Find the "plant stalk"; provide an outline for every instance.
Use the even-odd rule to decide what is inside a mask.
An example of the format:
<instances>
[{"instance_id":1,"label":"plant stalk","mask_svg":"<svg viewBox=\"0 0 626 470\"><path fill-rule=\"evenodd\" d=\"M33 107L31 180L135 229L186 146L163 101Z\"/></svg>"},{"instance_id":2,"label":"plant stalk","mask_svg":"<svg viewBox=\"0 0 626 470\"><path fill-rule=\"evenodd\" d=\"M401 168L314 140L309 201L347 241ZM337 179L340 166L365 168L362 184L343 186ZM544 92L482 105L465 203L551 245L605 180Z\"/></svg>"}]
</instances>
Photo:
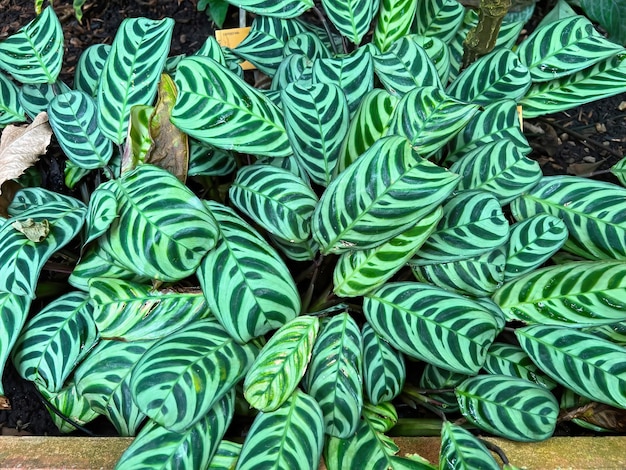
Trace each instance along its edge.
<instances>
[{"instance_id":1,"label":"plant stalk","mask_svg":"<svg viewBox=\"0 0 626 470\"><path fill-rule=\"evenodd\" d=\"M511 6L511 0L481 0L479 8L479 17L477 26L468 33L463 44L464 50L462 65L462 69L465 69L479 58L491 52L495 46L503 19Z\"/></svg>"}]
</instances>

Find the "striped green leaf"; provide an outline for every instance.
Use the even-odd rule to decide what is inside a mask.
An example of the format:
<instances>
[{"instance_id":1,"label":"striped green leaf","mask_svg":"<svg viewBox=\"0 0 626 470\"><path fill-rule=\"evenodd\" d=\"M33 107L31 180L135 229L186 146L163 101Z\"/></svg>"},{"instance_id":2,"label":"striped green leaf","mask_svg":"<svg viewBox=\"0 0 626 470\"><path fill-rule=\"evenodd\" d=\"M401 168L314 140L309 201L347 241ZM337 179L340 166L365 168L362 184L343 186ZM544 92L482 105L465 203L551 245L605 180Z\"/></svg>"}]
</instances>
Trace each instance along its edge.
<instances>
[{"instance_id":1,"label":"striped green leaf","mask_svg":"<svg viewBox=\"0 0 626 470\"><path fill-rule=\"evenodd\" d=\"M251 406L264 412L274 411L283 405L295 391L307 368L319 329L319 318L305 315L297 317L285 324L277 331L273 335L263 348L248 372L244 382L244 396Z\"/></svg>"},{"instance_id":2,"label":"striped green leaf","mask_svg":"<svg viewBox=\"0 0 626 470\"><path fill-rule=\"evenodd\" d=\"M324 423L321 409L316 400L297 389L282 406L274 411L258 413L248 433L236 466L237 470L255 469L254 470L293 468L314 470L318 468L324 442Z\"/></svg>"},{"instance_id":3,"label":"striped green leaf","mask_svg":"<svg viewBox=\"0 0 626 470\"><path fill-rule=\"evenodd\" d=\"M64 180L65 184L70 190L74 189L79 182L92 171L81 168L68 160L65 162L64 175Z\"/></svg>"},{"instance_id":4,"label":"striped green leaf","mask_svg":"<svg viewBox=\"0 0 626 470\"><path fill-rule=\"evenodd\" d=\"M189 151L188 176L223 176L232 173L236 168L236 163L234 155L232 152L217 148L201 142L195 139L189 139Z\"/></svg>"},{"instance_id":5,"label":"striped green leaf","mask_svg":"<svg viewBox=\"0 0 626 470\"><path fill-rule=\"evenodd\" d=\"M426 157L434 153L441 148L465 126L478 110L478 105L463 103L447 95L437 87L419 87L407 93L398 103L390 120L387 135L398 135L405 136L420 155Z\"/></svg>"},{"instance_id":6,"label":"striped green leaf","mask_svg":"<svg viewBox=\"0 0 626 470\"><path fill-rule=\"evenodd\" d=\"M120 265L139 275L166 281L172 281L184 278L193 273L208 250L214 246L217 236L216 223L197 197L172 174L156 166L146 164L122 175L110 189L116 193L119 217L114 220L109 229L99 240L103 249Z\"/></svg>"},{"instance_id":7,"label":"striped green leaf","mask_svg":"<svg viewBox=\"0 0 626 470\"><path fill-rule=\"evenodd\" d=\"M612 324L596 326L581 330L592 334L600 338L605 339L619 345L626 347L626 321L625 321Z\"/></svg>"},{"instance_id":8,"label":"striped green leaf","mask_svg":"<svg viewBox=\"0 0 626 470\"><path fill-rule=\"evenodd\" d=\"M85 93L80 91L71 91L56 96L51 102L48 108L49 122L66 156L74 163L82 168L89 169L101 168L108 163L113 153L112 143L97 126L97 113L95 100Z\"/></svg>"},{"instance_id":9,"label":"striped green leaf","mask_svg":"<svg viewBox=\"0 0 626 470\"><path fill-rule=\"evenodd\" d=\"M281 0L277 1L273 0L233 0L231 3L252 13L262 16L266 16L280 18L294 18L314 6L313 0Z\"/></svg>"},{"instance_id":10,"label":"striped green leaf","mask_svg":"<svg viewBox=\"0 0 626 470\"><path fill-rule=\"evenodd\" d=\"M0 290L0 370L4 371L5 364L22 329L26 321L31 302L31 298L27 296L20 296ZM4 389L2 385L2 381L0 381L0 397L4 396Z\"/></svg>"},{"instance_id":11,"label":"striped green leaf","mask_svg":"<svg viewBox=\"0 0 626 470\"><path fill-rule=\"evenodd\" d=\"M187 57L179 64L175 78L178 89L177 101L172 111L172 122L183 131L197 139L217 147L241 152L278 157L291 155L291 149L283 123L283 112L268 100L264 95L211 59L203 57Z\"/></svg>"},{"instance_id":12,"label":"striped green leaf","mask_svg":"<svg viewBox=\"0 0 626 470\"><path fill-rule=\"evenodd\" d=\"M64 50L63 43L63 33L61 24L53 9L50 5L35 19L23 27L19 31L0 42L0 68L12 75L16 80L22 83L55 83L61 70Z\"/></svg>"},{"instance_id":13,"label":"striped green leaf","mask_svg":"<svg viewBox=\"0 0 626 470\"><path fill-rule=\"evenodd\" d=\"M207 201L206 206L219 224L219 239L216 247L203 260L197 272L202 288L212 312L232 337L242 343L280 327L296 316L300 311L301 306L298 291L288 269L276 251L250 226L232 210L215 202Z\"/></svg>"},{"instance_id":14,"label":"striped green leaf","mask_svg":"<svg viewBox=\"0 0 626 470\"><path fill-rule=\"evenodd\" d=\"M450 52L447 44L438 38L419 35L411 35L412 39L423 49L430 58L431 61L435 66L441 83L444 84L448 82L450 70Z\"/></svg>"},{"instance_id":15,"label":"striped green leaf","mask_svg":"<svg viewBox=\"0 0 626 470\"><path fill-rule=\"evenodd\" d=\"M617 178L622 186L626 186L626 158L622 158L622 159L612 166L610 170L613 175Z\"/></svg>"},{"instance_id":16,"label":"striped green leaf","mask_svg":"<svg viewBox=\"0 0 626 470\"><path fill-rule=\"evenodd\" d=\"M269 165L286 170L297 177L297 179L304 181L309 186L311 186L311 182L307 173L299 163L297 159L291 156L289 157L278 157L280 158L266 157L257 159L253 164L264 165Z\"/></svg>"},{"instance_id":17,"label":"striped green leaf","mask_svg":"<svg viewBox=\"0 0 626 470\"><path fill-rule=\"evenodd\" d=\"M534 84L519 103L523 106L525 118L532 118L573 108L580 105L613 96L626 91L626 54L619 54L613 57L598 63L591 67L569 76L543 83Z\"/></svg>"},{"instance_id":18,"label":"striped green leaf","mask_svg":"<svg viewBox=\"0 0 626 470\"><path fill-rule=\"evenodd\" d=\"M497 375L503 375L521 378L535 383L544 387L549 390L554 389L557 385L555 382L542 372L537 367L523 349L516 345L496 342L494 342L489 348L483 369L490 374Z\"/></svg>"},{"instance_id":19,"label":"striped green leaf","mask_svg":"<svg viewBox=\"0 0 626 470\"><path fill-rule=\"evenodd\" d=\"M466 419L483 430L515 441L530 442L545 440L553 435L559 411L558 403L552 393L542 386L523 379L501 375L483 375L469 378L456 387L455 391L461 412Z\"/></svg>"},{"instance_id":20,"label":"striped green leaf","mask_svg":"<svg viewBox=\"0 0 626 470\"><path fill-rule=\"evenodd\" d=\"M413 265L426 265L467 259L487 253L504 244L508 240L509 224L503 213L497 198L491 193L483 191L464 191L449 199L443 206L443 217L439 222L437 228L416 254L411 263Z\"/></svg>"},{"instance_id":21,"label":"striped green leaf","mask_svg":"<svg viewBox=\"0 0 626 470\"><path fill-rule=\"evenodd\" d=\"M491 313L479 304L467 298L429 285L413 282L388 283L365 297L363 307L365 317L375 331L395 348L414 358L422 360L445 369L464 374L475 374L482 366L489 346L493 341L497 332L497 324Z\"/></svg>"},{"instance_id":22,"label":"striped green leaf","mask_svg":"<svg viewBox=\"0 0 626 470\"><path fill-rule=\"evenodd\" d=\"M84 245L86 245L97 238L104 234L108 229L117 216L117 200L114 192L108 189L116 183L109 181L102 184L95 189L91 195L89 202L88 210L86 220L86 235Z\"/></svg>"},{"instance_id":23,"label":"striped green leaf","mask_svg":"<svg viewBox=\"0 0 626 470\"><path fill-rule=\"evenodd\" d=\"M149 421L142 429L138 436L134 439L120 458L115 468L119 470L134 468L183 469L199 469L206 468L214 455L232 419L234 412L234 393L230 392L212 406L210 410L201 416L197 423L185 430L179 432L169 430L161 426L154 421Z\"/></svg>"},{"instance_id":24,"label":"striped green leaf","mask_svg":"<svg viewBox=\"0 0 626 470\"><path fill-rule=\"evenodd\" d=\"M505 281L510 281L520 276L531 272L539 267L561 248L568 238L568 232L566 226L560 218L544 213L540 213L536 215L510 226L510 235L506 247Z\"/></svg>"},{"instance_id":25,"label":"striped green leaf","mask_svg":"<svg viewBox=\"0 0 626 470\"><path fill-rule=\"evenodd\" d=\"M626 259L626 213L623 202L626 197L626 189L614 184L591 180L587 178L567 176L556 176L554 177L544 177L533 189L511 204L511 210L516 220L523 220L540 213L547 213L562 219L568 229L569 237L562 249L588 259Z\"/></svg>"},{"instance_id":26,"label":"striped green leaf","mask_svg":"<svg viewBox=\"0 0 626 470\"><path fill-rule=\"evenodd\" d=\"M526 65L530 72L533 82L541 82L553 80L582 70L624 51L622 47L606 39L596 31L591 22L585 16L574 16L558 20L538 29L520 44L517 49L517 53L522 63Z\"/></svg>"},{"instance_id":27,"label":"striped green leaf","mask_svg":"<svg viewBox=\"0 0 626 470\"><path fill-rule=\"evenodd\" d=\"M418 281L430 283L439 287L458 293L475 297L482 297L491 295L503 283L506 258L502 250L496 250L469 259L465 259L448 262L439 262L423 265L409 263Z\"/></svg>"},{"instance_id":28,"label":"striped green leaf","mask_svg":"<svg viewBox=\"0 0 626 470\"><path fill-rule=\"evenodd\" d=\"M35 385L46 401L59 411L63 416L68 418L73 422L82 426L96 419L100 415L91 408L89 402L78 392L74 381L72 381L58 393L52 393L35 383ZM50 413L50 417L61 433L68 433L76 431L78 429L65 419L60 417L49 408Z\"/></svg>"},{"instance_id":29,"label":"striped green leaf","mask_svg":"<svg viewBox=\"0 0 626 470\"><path fill-rule=\"evenodd\" d=\"M314 238L320 243L323 253L338 253L353 249L365 249L377 246L406 231L431 212L449 195L459 179L456 175L421 158L406 139L398 136L390 136L379 140L332 182L322 196L313 214L312 227Z\"/></svg>"},{"instance_id":30,"label":"striped green leaf","mask_svg":"<svg viewBox=\"0 0 626 470\"><path fill-rule=\"evenodd\" d=\"M337 84L318 83L306 88L295 84L290 84L280 93L283 110L285 114L285 127L295 156L314 182L320 185L327 186L335 173L343 141L348 131L350 121L348 105L344 92Z\"/></svg>"},{"instance_id":31,"label":"striped green leaf","mask_svg":"<svg viewBox=\"0 0 626 470\"><path fill-rule=\"evenodd\" d=\"M362 328L363 352L363 367L364 389L370 403L376 405L390 401L400 394L404 385L406 377L406 368L403 354L394 349L391 345L375 332L369 324L365 323Z\"/></svg>"},{"instance_id":32,"label":"striped green leaf","mask_svg":"<svg viewBox=\"0 0 626 470\"><path fill-rule=\"evenodd\" d=\"M251 365L257 352L253 345L238 345L219 324L213 317L193 322L169 336L164 338L146 352L135 366L130 378L130 388L133 399L142 412L161 425L174 432L183 432L198 422L244 376Z\"/></svg>"},{"instance_id":33,"label":"striped green leaf","mask_svg":"<svg viewBox=\"0 0 626 470\"><path fill-rule=\"evenodd\" d=\"M379 4L379 0L322 0L321 3L328 18L341 34L354 44L358 46L364 37L369 32L371 22L378 11Z\"/></svg>"},{"instance_id":34,"label":"striped green leaf","mask_svg":"<svg viewBox=\"0 0 626 470\"><path fill-rule=\"evenodd\" d=\"M418 0L418 5L416 15L416 32L424 36L435 37L447 44L452 39L463 21L465 10L463 6L454 0Z\"/></svg>"},{"instance_id":35,"label":"striped green leaf","mask_svg":"<svg viewBox=\"0 0 626 470\"><path fill-rule=\"evenodd\" d=\"M39 113L46 111L49 105L56 95L72 91L64 82L58 81L53 84L44 83L32 84L25 84L20 88L18 98L20 104L28 116L34 120Z\"/></svg>"},{"instance_id":36,"label":"striped green leaf","mask_svg":"<svg viewBox=\"0 0 626 470\"><path fill-rule=\"evenodd\" d=\"M426 364L419 380L419 388L427 391L427 396L442 404L440 405L429 404L433 407L445 413L454 413L459 411L458 403L454 394L453 389L463 381L468 378L468 374L462 374L450 371L430 364ZM443 390L438 393L432 393L436 390ZM446 389L450 391L442 391Z\"/></svg>"},{"instance_id":37,"label":"striped green leaf","mask_svg":"<svg viewBox=\"0 0 626 470\"><path fill-rule=\"evenodd\" d=\"M396 425L398 420L398 414L394 405L390 402L384 402L377 405L369 403L364 403L362 414L363 418L369 423L374 430L383 433L388 431Z\"/></svg>"},{"instance_id":38,"label":"striped green leaf","mask_svg":"<svg viewBox=\"0 0 626 470\"><path fill-rule=\"evenodd\" d=\"M504 139L486 143L469 151L458 161L451 166L450 170L460 175L461 179L458 186L458 190L479 190L486 191L494 195L502 206L506 205L523 193L533 188L543 175L540 167L537 161L527 158L517 145L509 139Z\"/></svg>"},{"instance_id":39,"label":"striped green leaf","mask_svg":"<svg viewBox=\"0 0 626 470\"><path fill-rule=\"evenodd\" d=\"M252 63L260 71L271 77L275 75L283 58L283 50L289 39L297 35L306 31L305 25L297 20L284 19L267 16L257 16L253 21L249 33L243 41L235 48L231 50L237 56Z\"/></svg>"},{"instance_id":40,"label":"striped green leaf","mask_svg":"<svg viewBox=\"0 0 626 470\"><path fill-rule=\"evenodd\" d=\"M138 341L130 342L114 340L102 340L76 369L74 377L79 394L87 400L91 408L108 419L114 426L121 436L135 436L146 417L131 398L130 383L130 377L135 365L155 341Z\"/></svg>"},{"instance_id":41,"label":"striped green leaf","mask_svg":"<svg viewBox=\"0 0 626 470\"><path fill-rule=\"evenodd\" d=\"M18 372L24 379L39 383L50 392L59 392L75 367L94 345L98 336L92 316L93 307L87 294L77 291L62 295L50 303L29 321L15 344L12 358Z\"/></svg>"},{"instance_id":42,"label":"striped green leaf","mask_svg":"<svg viewBox=\"0 0 626 470\"><path fill-rule=\"evenodd\" d=\"M448 94L457 99L482 105L487 105L503 99L509 99L517 101L523 97L531 85L531 77L528 69L518 58L516 54L506 49L498 49L480 58L463 71L459 75L447 90Z\"/></svg>"},{"instance_id":43,"label":"striped green leaf","mask_svg":"<svg viewBox=\"0 0 626 470\"><path fill-rule=\"evenodd\" d=\"M301 53L295 53L285 57L280 63L272 80L270 91L280 91L284 89L291 83L295 83L303 87L309 87L312 83L312 62ZM301 35L299 33L296 37Z\"/></svg>"},{"instance_id":44,"label":"striped green leaf","mask_svg":"<svg viewBox=\"0 0 626 470\"><path fill-rule=\"evenodd\" d=\"M131 107L135 105L150 105L155 98L160 75L164 66L169 50L174 23L173 19L152 20L145 18L124 19L118 30L101 74L97 92L98 124L103 133L119 146L126 139Z\"/></svg>"},{"instance_id":45,"label":"striped green leaf","mask_svg":"<svg viewBox=\"0 0 626 470\"><path fill-rule=\"evenodd\" d=\"M82 257L72 272L68 280L69 284L78 289L85 291L89 291L89 282L92 278L101 277L111 278L136 282L145 282L151 279L146 276L141 276L126 268L120 265L105 251L98 245L88 250Z\"/></svg>"},{"instance_id":46,"label":"striped green leaf","mask_svg":"<svg viewBox=\"0 0 626 470\"><path fill-rule=\"evenodd\" d=\"M463 130L456 135L450 143L450 152L446 157L446 162L456 162L463 156L475 149L495 141L508 140L514 143L519 153L525 155L530 153L531 149L525 136L522 131L516 103L511 100L501 100L486 106L470 120Z\"/></svg>"},{"instance_id":47,"label":"striped green leaf","mask_svg":"<svg viewBox=\"0 0 626 470\"><path fill-rule=\"evenodd\" d=\"M417 2L410 0L402 0L398 1L386 0L381 0L376 24L373 37L373 42L381 52L386 52L393 43L408 34L414 19L417 7Z\"/></svg>"},{"instance_id":48,"label":"striped green leaf","mask_svg":"<svg viewBox=\"0 0 626 470\"><path fill-rule=\"evenodd\" d=\"M494 293L493 300L498 304L509 320L519 320L529 323L566 326L578 328L611 323L626 320L626 299L622 296L626 285L626 263L614 261L586 262L572 262L540 269L508 282Z\"/></svg>"},{"instance_id":49,"label":"striped green leaf","mask_svg":"<svg viewBox=\"0 0 626 470\"><path fill-rule=\"evenodd\" d=\"M363 387L362 364L362 335L356 323L348 313L339 313L324 323L313 348L312 357L303 382L306 391L319 403L323 416L325 433L332 436L343 438L351 437L356 431L363 403L362 391Z\"/></svg>"},{"instance_id":50,"label":"striped green leaf","mask_svg":"<svg viewBox=\"0 0 626 470\"><path fill-rule=\"evenodd\" d=\"M107 44L95 44L84 49L79 58L74 77L74 87L77 91L81 91L95 98L97 94L99 80L104 68L108 56L111 50L111 45Z\"/></svg>"},{"instance_id":51,"label":"striped green leaf","mask_svg":"<svg viewBox=\"0 0 626 470\"><path fill-rule=\"evenodd\" d=\"M566 328L542 325L534 325L515 330L521 346L540 369L558 383L592 400L626 409L626 351L620 346L599 338L593 335Z\"/></svg>"},{"instance_id":52,"label":"striped green leaf","mask_svg":"<svg viewBox=\"0 0 626 470\"><path fill-rule=\"evenodd\" d=\"M507 320L504 314L500 308L491 298L487 297L477 297L472 300L478 303L488 311L491 313L498 326L498 330L501 331L505 328Z\"/></svg>"},{"instance_id":53,"label":"striped green leaf","mask_svg":"<svg viewBox=\"0 0 626 470\"><path fill-rule=\"evenodd\" d=\"M365 46L358 49L349 55L342 55L326 59L318 59L313 63L312 72L312 83L323 83L338 85L345 93L351 118L353 116L360 103L363 99L374 87L374 74L373 51L372 47Z\"/></svg>"},{"instance_id":54,"label":"striped green leaf","mask_svg":"<svg viewBox=\"0 0 626 470\"><path fill-rule=\"evenodd\" d=\"M233 470L235 467L242 448L242 444L229 441L223 438L208 466L208 470Z\"/></svg>"},{"instance_id":55,"label":"striped green leaf","mask_svg":"<svg viewBox=\"0 0 626 470\"><path fill-rule=\"evenodd\" d=\"M151 118L155 112L155 107L148 105L136 105L131 108L130 112L127 137L122 155L122 165L121 170L122 174L129 171L146 162L150 153L150 151L154 144L150 131L150 122Z\"/></svg>"},{"instance_id":56,"label":"striped green leaf","mask_svg":"<svg viewBox=\"0 0 626 470\"><path fill-rule=\"evenodd\" d=\"M2 262L0 269L0 291L13 293L22 296L35 297L35 291L40 273L47 260L58 250L71 241L81 228L85 219L86 209L83 203L71 197L53 193L42 188L27 188L18 192L8 209L12 217L0 222L0 258ZM34 242L14 227L15 222L26 223L30 219L36 223L48 224L49 232L42 241ZM25 201L28 208L21 209ZM33 201L40 201L30 206L29 203ZM46 200L52 193L51 199Z\"/></svg>"},{"instance_id":57,"label":"striped green leaf","mask_svg":"<svg viewBox=\"0 0 626 470\"><path fill-rule=\"evenodd\" d=\"M319 251L319 245L315 240L311 239L301 242L293 242L276 237L269 236L271 240L282 253L288 258L295 261L302 261L313 260L317 255Z\"/></svg>"},{"instance_id":58,"label":"striped green leaf","mask_svg":"<svg viewBox=\"0 0 626 470\"><path fill-rule=\"evenodd\" d=\"M342 172L381 137L385 134L388 126L388 122L398 102L398 98L383 89L375 88L365 95L351 120L349 128L343 144L342 149L337 168L338 172Z\"/></svg>"},{"instance_id":59,"label":"striped green leaf","mask_svg":"<svg viewBox=\"0 0 626 470\"><path fill-rule=\"evenodd\" d=\"M374 70L383 85L390 94L401 97L417 87L430 86L441 87L439 75L435 66L426 52L418 43L416 35L411 35L400 38L396 41L383 53L374 56Z\"/></svg>"},{"instance_id":60,"label":"striped green leaf","mask_svg":"<svg viewBox=\"0 0 626 470\"><path fill-rule=\"evenodd\" d=\"M449 421L444 421L441 434L441 445L439 459L439 470L471 470L475 469L492 470L498 470L500 467L492 455L483 443L468 431L459 426Z\"/></svg>"},{"instance_id":61,"label":"striped green leaf","mask_svg":"<svg viewBox=\"0 0 626 470\"><path fill-rule=\"evenodd\" d=\"M159 339L173 333L190 322L207 317L210 313L202 292L197 289L172 287L160 289L156 289L149 286L110 278L92 278L89 283L89 293L94 306L93 317L100 333L101 337L129 341L150 340Z\"/></svg>"},{"instance_id":62,"label":"striped green leaf","mask_svg":"<svg viewBox=\"0 0 626 470\"><path fill-rule=\"evenodd\" d=\"M369 469L404 470L435 470L433 466L416 454L412 454L405 458L397 455L400 450L393 440L378 430L375 423L367 419L359 420L356 433L352 437L344 439L330 436L326 441L324 448L324 462L329 470L358 470Z\"/></svg>"},{"instance_id":63,"label":"striped green leaf","mask_svg":"<svg viewBox=\"0 0 626 470\"><path fill-rule=\"evenodd\" d=\"M380 286L400 270L422 245L435 229L442 216L442 208L438 208L417 222L415 226L389 240L381 245L369 249L345 252L341 255L335 267L333 276L334 292L340 297L354 297L362 295Z\"/></svg>"},{"instance_id":64,"label":"striped green leaf","mask_svg":"<svg viewBox=\"0 0 626 470\"><path fill-rule=\"evenodd\" d=\"M4 74L0 73L0 129L8 124L18 122L22 122L26 120L25 111L19 101L19 88L8 78Z\"/></svg>"},{"instance_id":65,"label":"striped green leaf","mask_svg":"<svg viewBox=\"0 0 626 470\"><path fill-rule=\"evenodd\" d=\"M305 31L307 32L300 33L290 38L286 43L283 49L283 56L286 57L296 54L300 54L304 56L308 62L312 63L314 61L319 58L327 58L331 57L331 52L326 45L318 35L311 31Z\"/></svg>"},{"instance_id":66,"label":"striped green leaf","mask_svg":"<svg viewBox=\"0 0 626 470\"><path fill-rule=\"evenodd\" d=\"M254 221L274 236L294 242L303 242L311 237L310 219L317 202L317 196L307 184L287 170L270 165L248 165L239 170L236 178L229 190L230 199L235 206Z\"/></svg>"}]
</instances>

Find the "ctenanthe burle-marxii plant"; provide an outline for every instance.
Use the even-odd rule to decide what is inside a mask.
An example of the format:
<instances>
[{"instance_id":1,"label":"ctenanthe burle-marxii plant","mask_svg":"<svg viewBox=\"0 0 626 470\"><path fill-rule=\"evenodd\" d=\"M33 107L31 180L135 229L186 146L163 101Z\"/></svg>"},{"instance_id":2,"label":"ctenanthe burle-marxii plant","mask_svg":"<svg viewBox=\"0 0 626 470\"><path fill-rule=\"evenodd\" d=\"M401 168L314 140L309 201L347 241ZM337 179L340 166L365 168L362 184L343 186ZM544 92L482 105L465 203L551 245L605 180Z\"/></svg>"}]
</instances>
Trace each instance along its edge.
<instances>
[{"instance_id":1,"label":"ctenanthe burle-marxii plant","mask_svg":"<svg viewBox=\"0 0 626 470\"><path fill-rule=\"evenodd\" d=\"M521 441L548 439L556 428L560 396L577 396L626 409L624 330L626 302L626 189L615 184L568 176L543 177L520 128L518 107L526 117L537 117L626 91L626 52L597 33L587 18L573 15L545 24L516 46L522 23L505 19L494 50L462 71L463 40L478 15L453 0L322 0L324 27L308 22L311 0L238 1L255 16L249 37L234 49L223 48L211 37L194 55L168 57L173 20L126 19L111 45L95 45L82 52L72 88L58 80L63 54L62 28L51 6L0 45L0 123L6 127L44 113L67 158L66 186L81 189L84 200L34 186L17 191L0 223L0 364L10 360L69 421L53 416L64 432L104 414L123 436L137 436L119 461L118 468L317 468L322 456L328 469L434 468L418 456L400 456L391 437L401 402L420 403L440 416L463 417L482 432ZM499 468L484 445L463 427L443 420L440 468ZM28 316L44 263L61 257L75 256L66 289L34 315ZM247 59L272 80L268 90L251 87L237 63ZM230 422L241 409L254 418L241 445ZM27 220L48 228L34 241L22 229ZM624 162L613 170L624 181Z\"/></svg>"}]
</instances>

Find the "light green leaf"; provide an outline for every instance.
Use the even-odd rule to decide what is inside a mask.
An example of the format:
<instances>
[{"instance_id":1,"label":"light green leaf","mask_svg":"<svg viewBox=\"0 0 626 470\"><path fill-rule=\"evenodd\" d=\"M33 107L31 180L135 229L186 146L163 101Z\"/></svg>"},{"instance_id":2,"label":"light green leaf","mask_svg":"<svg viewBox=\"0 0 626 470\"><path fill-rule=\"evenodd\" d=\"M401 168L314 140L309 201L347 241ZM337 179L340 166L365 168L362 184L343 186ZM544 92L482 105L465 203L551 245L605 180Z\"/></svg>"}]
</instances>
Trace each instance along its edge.
<instances>
[{"instance_id":1,"label":"light green leaf","mask_svg":"<svg viewBox=\"0 0 626 470\"><path fill-rule=\"evenodd\" d=\"M498 470L500 467L492 455L483 443L468 431L459 426L445 420L442 427L440 452L439 461L439 470L471 470L479 468L485 470Z\"/></svg>"},{"instance_id":2,"label":"light green leaf","mask_svg":"<svg viewBox=\"0 0 626 470\"><path fill-rule=\"evenodd\" d=\"M322 0L322 5L326 14L331 22L343 36L358 46L370 28L371 23L378 10L379 4L379 0Z\"/></svg>"},{"instance_id":3,"label":"light green leaf","mask_svg":"<svg viewBox=\"0 0 626 470\"><path fill-rule=\"evenodd\" d=\"M558 385L551 379L540 371L523 349L516 345L504 343L494 342L489 348L486 360L482 368L491 375L503 375L521 378L535 383L544 387L549 390L553 389Z\"/></svg>"},{"instance_id":4,"label":"light green leaf","mask_svg":"<svg viewBox=\"0 0 626 470\"><path fill-rule=\"evenodd\" d=\"M418 2L411 0L402 0L398 1L388 0L381 0L376 25L373 37L373 42L381 52L386 52L389 47L397 40L407 35L414 20Z\"/></svg>"},{"instance_id":5,"label":"light green leaf","mask_svg":"<svg viewBox=\"0 0 626 470\"><path fill-rule=\"evenodd\" d=\"M99 80L104 69L107 58L111 50L111 45L107 44L95 44L84 49L79 58L74 77L74 87L77 91L81 91L95 98L97 94Z\"/></svg>"},{"instance_id":6,"label":"light green leaf","mask_svg":"<svg viewBox=\"0 0 626 470\"><path fill-rule=\"evenodd\" d=\"M27 296L19 296L11 293L0 291L0 370L4 371L6 362L21 331L27 318L31 302L31 298ZM0 380L0 397L4 395L4 389Z\"/></svg>"},{"instance_id":7,"label":"light green leaf","mask_svg":"<svg viewBox=\"0 0 626 470\"><path fill-rule=\"evenodd\" d=\"M250 12L260 16L264 16L280 18L295 18L310 8L314 6L313 0L281 0L277 1L273 0L230 0L229 3Z\"/></svg>"},{"instance_id":8,"label":"light green leaf","mask_svg":"<svg viewBox=\"0 0 626 470\"><path fill-rule=\"evenodd\" d=\"M452 39L463 21L465 10L463 6L458 2L454 0L418 0L418 6L416 14L416 29L418 34L430 37L435 37L447 44Z\"/></svg>"},{"instance_id":9,"label":"light green leaf","mask_svg":"<svg viewBox=\"0 0 626 470\"><path fill-rule=\"evenodd\" d=\"M26 120L25 111L19 101L19 88L8 78L4 74L0 73L0 128L12 123L19 122L23 122Z\"/></svg>"}]
</instances>

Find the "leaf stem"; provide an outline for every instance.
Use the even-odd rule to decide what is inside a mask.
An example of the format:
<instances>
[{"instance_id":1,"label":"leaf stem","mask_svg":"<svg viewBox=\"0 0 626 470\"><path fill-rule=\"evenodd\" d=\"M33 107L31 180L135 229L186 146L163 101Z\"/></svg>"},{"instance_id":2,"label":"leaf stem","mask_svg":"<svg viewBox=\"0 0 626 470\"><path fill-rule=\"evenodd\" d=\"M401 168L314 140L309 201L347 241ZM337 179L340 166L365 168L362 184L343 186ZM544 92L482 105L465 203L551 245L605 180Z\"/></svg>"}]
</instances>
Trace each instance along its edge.
<instances>
[{"instance_id":1,"label":"leaf stem","mask_svg":"<svg viewBox=\"0 0 626 470\"><path fill-rule=\"evenodd\" d=\"M499 446L481 438L478 438L485 446L489 450L497 454L499 458L500 458L504 465L508 465L510 463L506 455L502 449Z\"/></svg>"},{"instance_id":2,"label":"leaf stem","mask_svg":"<svg viewBox=\"0 0 626 470\"><path fill-rule=\"evenodd\" d=\"M314 12L318 19L322 24L325 30L330 42L332 50L335 55L338 53L331 31L325 16L317 7L313 7L312 10Z\"/></svg>"}]
</instances>

